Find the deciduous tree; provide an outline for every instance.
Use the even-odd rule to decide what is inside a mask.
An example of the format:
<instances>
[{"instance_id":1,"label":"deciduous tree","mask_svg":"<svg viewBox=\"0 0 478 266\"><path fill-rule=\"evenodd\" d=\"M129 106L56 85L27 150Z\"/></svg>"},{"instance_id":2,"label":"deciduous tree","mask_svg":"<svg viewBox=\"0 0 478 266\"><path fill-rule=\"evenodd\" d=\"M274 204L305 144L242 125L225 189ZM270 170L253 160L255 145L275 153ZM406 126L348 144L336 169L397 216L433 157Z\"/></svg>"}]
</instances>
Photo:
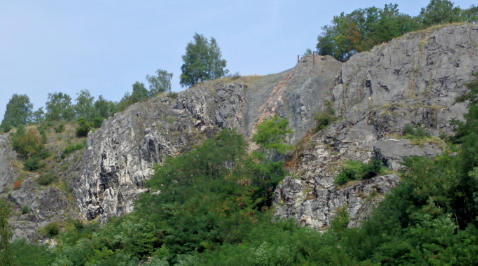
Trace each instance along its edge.
<instances>
[{"instance_id":1,"label":"deciduous tree","mask_svg":"<svg viewBox=\"0 0 478 266\"><path fill-rule=\"evenodd\" d=\"M33 105L30 101L28 96L26 94L22 95L17 94L13 94L12 98L11 98L7 104L5 113L2 122L0 126L3 131L9 131L13 127L17 127L20 125L25 125L31 121L31 117L32 113Z\"/></svg>"},{"instance_id":2,"label":"deciduous tree","mask_svg":"<svg viewBox=\"0 0 478 266\"><path fill-rule=\"evenodd\" d=\"M225 69L227 60L222 59L221 51L214 38L209 42L207 38L197 33L193 37L193 41L188 43L186 49L186 54L182 56L184 63L181 68L182 72L180 79L180 84L185 87L191 86L198 82L219 78L227 74L229 70Z\"/></svg>"}]
</instances>

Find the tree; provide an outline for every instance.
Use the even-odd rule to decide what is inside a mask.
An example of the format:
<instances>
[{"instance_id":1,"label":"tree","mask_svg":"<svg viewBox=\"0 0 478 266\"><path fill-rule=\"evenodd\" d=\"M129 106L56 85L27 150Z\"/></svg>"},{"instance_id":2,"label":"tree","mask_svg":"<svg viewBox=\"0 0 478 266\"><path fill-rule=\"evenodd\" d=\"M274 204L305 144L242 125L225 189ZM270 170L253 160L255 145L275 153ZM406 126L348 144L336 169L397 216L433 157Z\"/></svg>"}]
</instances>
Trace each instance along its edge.
<instances>
[{"instance_id":1,"label":"tree","mask_svg":"<svg viewBox=\"0 0 478 266\"><path fill-rule=\"evenodd\" d=\"M12 252L10 249L10 245L9 241L13 235L11 226L8 223L8 217L10 213L10 205L4 200L0 198L0 265L13 265L13 259Z\"/></svg>"},{"instance_id":2,"label":"tree","mask_svg":"<svg viewBox=\"0 0 478 266\"><path fill-rule=\"evenodd\" d=\"M428 4L426 8L422 8L419 16L421 19L422 27L428 27L432 25L447 23L459 22L464 21L464 17L462 17L463 10L459 7L454 7L454 3L447 0L431 0L429 4Z\"/></svg>"},{"instance_id":3,"label":"tree","mask_svg":"<svg viewBox=\"0 0 478 266\"><path fill-rule=\"evenodd\" d=\"M221 52L215 39L212 37L210 42L202 35L196 33L193 37L193 42L189 42L186 48L186 54L182 56L184 63L181 68L182 72L180 79L180 83L182 87L191 86L198 82L219 78L227 74L229 70L225 69L227 60L221 59Z\"/></svg>"},{"instance_id":4,"label":"tree","mask_svg":"<svg viewBox=\"0 0 478 266\"><path fill-rule=\"evenodd\" d=\"M96 110L93 105L94 99L94 97L90 94L89 90L81 90L80 93L77 93L78 97L76 99L76 104L74 107L76 113L76 117L84 117L88 122L93 120L92 119L97 116L97 114Z\"/></svg>"},{"instance_id":5,"label":"tree","mask_svg":"<svg viewBox=\"0 0 478 266\"><path fill-rule=\"evenodd\" d=\"M48 93L48 100L46 103L46 112L45 116L46 120L50 121L54 121L65 120L70 121L75 118L75 113L74 109L72 105L71 98L69 95L59 92L57 93Z\"/></svg>"},{"instance_id":6,"label":"tree","mask_svg":"<svg viewBox=\"0 0 478 266\"><path fill-rule=\"evenodd\" d=\"M34 112L33 111L32 117L32 121L35 123L41 123L45 118L45 113L43 109L43 107L41 107Z\"/></svg>"},{"instance_id":7,"label":"tree","mask_svg":"<svg viewBox=\"0 0 478 266\"><path fill-rule=\"evenodd\" d=\"M39 153L40 153L43 148L42 139L39 132L35 129L31 128L25 131L25 127L21 126L17 128L17 132L13 135L12 140L12 145L19 155L26 159Z\"/></svg>"},{"instance_id":8,"label":"tree","mask_svg":"<svg viewBox=\"0 0 478 266\"><path fill-rule=\"evenodd\" d=\"M158 69L156 72L157 76L151 76L147 75L146 78L149 84L149 96L152 97L157 94L164 92L168 92L171 91L171 81L173 74L168 72L164 70Z\"/></svg>"},{"instance_id":9,"label":"tree","mask_svg":"<svg viewBox=\"0 0 478 266\"><path fill-rule=\"evenodd\" d=\"M20 125L25 125L30 122L32 113L33 105L30 101L28 96L26 94L22 95L14 94L7 104L5 113L0 128L5 131L9 131L13 127L17 127Z\"/></svg>"},{"instance_id":10,"label":"tree","mask_svg":"<svg viewBox=\"0 0 478 266\"><path fill-rule=\"evenodd\" d=\"M96 101L95 100L94 106L99 117L107 118L113 115L114 114L115 104L114 102L106 100L101 94Z\"/></svg>"}]
</instances>

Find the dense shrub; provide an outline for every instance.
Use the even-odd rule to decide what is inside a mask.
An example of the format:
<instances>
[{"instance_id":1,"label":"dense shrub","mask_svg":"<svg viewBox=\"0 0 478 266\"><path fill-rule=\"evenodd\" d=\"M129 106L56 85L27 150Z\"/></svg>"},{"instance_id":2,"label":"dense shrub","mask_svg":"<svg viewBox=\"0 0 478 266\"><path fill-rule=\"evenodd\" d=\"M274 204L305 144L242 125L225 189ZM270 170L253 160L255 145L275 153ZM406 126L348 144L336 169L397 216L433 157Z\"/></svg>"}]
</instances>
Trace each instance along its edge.
<instances>
[{"instance_id":1,"label":"dense shrub","mask_svg":"<svg viewBox=\"0 0 478 266\"><path fill-rule=\"evenodd\" d=\"M67 156L71 153L73 152L81 149L84 148L84 144L80 142L79 143L73 144L68 145L63 153L62 152L61 158L65 158Z\"/></svg>"},{"instance_id":2,"label":"dense shrub","mask_svg":"<svg viewBox=\"0 0 478 266\"><path fill-rule=\"evenodd\" d=\"M29 171L34 171L42 168L46 165L43 163L42 163L40 158L36 156L34 157L29 157L24 163L24 170Z\"/></svg>"},{"instance_id":3,"label":"dense shrub","mask_svg":"<svg viewBox=\"0 0 478 266\"><path fill-rule=\"evenodd\" d=\"M326 101L325 104L326 108L323 112L317 113L315 114L314 118L317 122L316 127L316 132L321 130L324 129L331 124L336 121L335 111L332 107L332 103L330 101Z\"/></svg>"},{"instance_id":4,"label":"dense shrub","mask_svg":"<svg viewBox=\"0 0 478 266\"><path fill-rule=\"evenodd\" d=\"M335 178L335 183L339 185L343 185L350 180L359 180L368 179L373 177L377 175L381 170L382 166L380 160L372 159L366 164L360 162L351 160L346 162L346 165L341 168L341 172Z\"/></svg>"},{"instance_id":5,"label":"dense shrub","mask_svg":"<svg viewBox=\"0 0 478 266\"><path fill-rule=\"evenodd\" d=\"M64 124L59 124L58 126L54 128L55 132L58 133L62 133L65 129L65 128Z\"/></svg>"},{"instance_id":6,"label":"dense shrub","mask_svg":"<svg viewBox=\"0 0 478 266\"><path fill-rule=\"evenodd\" d=\"M427 132L424 128L420 126L416 127L416 128L409 124L406 124L403 130L404 135L408 137L416 137L420 138L429 136Z\"/></svg>"},{"instance_id":7,"label":"dense shrub","mask_svg":"<svg viewBox=\"0 0 478 266\"><path fill-rule=\"evenodd\" d=\"M169 95L167 96L174 99L178 97L178 93L172 92L170 92L166 95Z\"/></svg>"},{"instance_id":8,"label":"dense shrub","mask_svg":"<svg viewBox=\"0 0 478 266\"><path fill-rule=\"evenodd\" d=\"M21 126L17 128L17 132L12 135L12 146L17 152L20 156L26 159L39 153L43 148L42 140L40 135L37 130L31 128L27 130Z\"/></svg>"},{"instance_id":9,"label":"dense shrub","mask_svg":"<svg viewBox=\"0 0 478 266\"><path fill-rule=\"evenodd\" d=\"M87 136L89 131L90 131L90 124L86 122L86 119L82 117L81 117L77 119L78 126L76 129L76 135L79 137L83 137Z\"/></svg>"},{"instance_id":10,"label":"dense shrub","mask_svg":"<svg viewBox=\"0 0 478 266\"><path fill-rule=\"evenodd\" d=\"M52 222L48 224L44 227L44 230L47 236L51 236L50 237L58 235L60 230L58 223L54 222Z\"/></svg>"},{"instance_id":11,"label":"dense shrub","mask_svg":"<svg viewBox=\"0 0 478 266\"><path fill-rule=\"evenodd\" d=\"M22 214L27 214L29 211L29 207L27 206L23 206L22 209Z\"/></svg>"},{"instance_id":12,"label":"dense shrub","mask_svg":"<svg viewBox=\"0 0 478 266\"><path fill-rule=\"evenodd\" d=\"M100 117L95 117L92 122L92 126L93 128L97 128L101 127L102 123L105 119L106 118Z\"/></svg>"},{"instance_id":13,"label":"dense shrub","mask_svg":"<svg viewBox=\"0 0 478 266\"><path fill-rule=\"evenodd\" d=\"M52 173L45 173L47 174L43 174L38 177L37 182L37 183L41 185L46 186L56 181L57 180L57 176Z\"/></svg>"}]
</instances>

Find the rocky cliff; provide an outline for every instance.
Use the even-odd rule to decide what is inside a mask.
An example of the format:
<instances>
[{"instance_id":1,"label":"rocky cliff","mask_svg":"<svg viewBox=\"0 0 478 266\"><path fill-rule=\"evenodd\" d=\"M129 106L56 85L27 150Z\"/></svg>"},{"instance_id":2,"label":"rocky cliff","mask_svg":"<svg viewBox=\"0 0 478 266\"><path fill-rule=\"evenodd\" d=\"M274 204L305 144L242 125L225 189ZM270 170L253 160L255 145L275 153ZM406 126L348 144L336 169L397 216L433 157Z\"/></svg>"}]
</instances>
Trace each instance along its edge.
<instances>
[{"instance_id":1,"label":"rocky cliff","mask_svg":"<svg viewBox=\"0 0 478 266\"><path fill-rule=\"evenodd\" d=\"M255 126L275 112L282 117L289 117L290 125L294 130L289 142L293 143L305 136L313 122L314 114L324 108L323 103L325 99L332 99L332 89L336 83L334 78L339 72L341 63L331 58L317 58L314 65L311 57L306 57L294 68L281 73L262 77L256 76L234 79L230 78L198 84L179 94L177 98L160 95L149 101L136 104L103 122L102 127L95 132L90 132L83 157L62 175L73 190L76 206L87 219L94 219L100 216L104 222L108 217L125 214L133 210L133 201L139 193L145 191L144 182L152 176L154 164L161 164L166 156L178 156L207 137L213 136L222 128L234 128L249 137L254 133Z\"/></svg>"},{"instance_id":2,"label":"rocky cliff","mask_svg":"<svg viewBox=\"0 0 478 266\"><path fill-rule=\"evenodd\" d=\"M463 119L463 114L466 110L466 103L454 104L455 98L467 90L463 85L471 78L471 73L478 71L478 26L466 24L434 28L409 34L376 47L370 51L354 55L342 67L333 90L333 105L340 119L324 131L312 136L300 156L300 162L296 170L297 179L288 178L276 190L276 216L296 219L305 225L322 228L328 226L336 208L347 204L351 219L349 226L356 226L392 186L399 181L397 175L390 175L360 182L350 182L343 187L338 187L333 183L338 167L343 160L355 160L366 162L373 157L380 159L395 171L400 167L401 158L415 156L433 156L441 152L442 143L438 137L443 134L453 134L448 120L454 118ZM414 143L406 139L401 139L403 128L407 124L423 127L432 137L428 139L428 143Z\"/></svg>"},{"instance_id":3,"label":"rocky cliff","mask_svg":"<svg viewBox=\"0 0 478 266\"><path fill-rule=\"evenodd\" d=\"M133 200L145 190L144 181L152 176L154 163L160 164L166 156L175 156L189 150L191 146L215 134L222 128L235 128L249 138L254 132L255 126L273 113L289 118L291 127L294 131L289 140L292 145L300 141L302 148L295 151L296 161L291 170L295 178L289 177L276 189L275 212L277 217L294 218L305 225L322 228L327 227L337 206L348 205L351 216L350 226L357 225L376 204L400 179L393 174L339 187L332 183L341 163L351 159L366 162L373 157L381 159L392 169L397 170L401 158L416 155L433 156L441 151L441 142L437 137L442 134L453 134L448 120L455 117L461 118L466 109L466 104L453 104L455 98L466 90L463 84L469 80L472 72L478 70L477 50L478 28L472 25L451 25L409 34L376 47L371 51L354 55L349 61L343 64L330 57L315 57L315 65L311 56L305 57L293 68L282 73L260 77L231 78L202 83L180 93L177 98L160 95L149 101L137 104L105 121L100 129L89 134L85 154L63 176L73 190L76 207L88 219L102 218L104 222L110 216L122 215L133 210ZM314 134L310 129L315 125L314 114L323 111L327 100L332 101L339 120L325 130ZM405 123L420 126L433 136L428 143L417 144L400 137Z\"/></svg>"}]
</instances>

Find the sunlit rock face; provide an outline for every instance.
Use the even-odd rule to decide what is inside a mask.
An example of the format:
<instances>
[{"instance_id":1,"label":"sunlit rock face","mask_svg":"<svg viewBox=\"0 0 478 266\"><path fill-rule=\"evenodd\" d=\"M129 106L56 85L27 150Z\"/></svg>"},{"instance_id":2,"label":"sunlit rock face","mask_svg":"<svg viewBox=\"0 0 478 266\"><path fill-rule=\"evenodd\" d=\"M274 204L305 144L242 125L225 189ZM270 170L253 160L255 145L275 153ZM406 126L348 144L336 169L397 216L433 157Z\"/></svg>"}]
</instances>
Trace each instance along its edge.
<instances>
[{"instance_id":1,"label":"sunlit rock face","mask_svg":"<svg viewBox=\"0 0 478 266\"><path fill-rule=\"evenodd\" d=\"M101 218L103 222L112 216L120 216L133 210L133 202L139 194L145 191L145 182L153 173L154 164L161 164L166 156L177 156L189 150L206 138L214 136L223 128L235 129L249 138L254 133L256 125L273 114L289 118L290 126L295 132L289 136L291 143L295 143L307 133L313 123L313 115L324 108L323 104L326 99L332 100L332 90L335 84L335 77L340 71L341 63L332 58L305 57L295 67L282 73L260 77L256 76L212 81L199 84L179 94L177 98L171 98L166 94L160 95L148 101L136 104L106 120L98 130L89 133L85 151L81 159L69 168L63 175L72 189L76 205L85 218L90 219Z\"/></svg>"},{"instance_id":2,"label":"sunlit rock face","mask_svg":"<svg viewBox=\"0 0 478 266\"><path fill-rule=\"evenodd\" d=\"M298 165L293 172L296 179L286 178L276 191L275 197L276 217L293 218L305 225L320 228L327 228L336 208L347 205L350 216L349 226L356 226L364 219L391 188L398 183L399 179L396 175L389 175L368 180L352 182L342 187L337 187L333 182L344 160L355 160L366 162L372 158L380 159L393 170L398 170L403 158L415 156L427 156L432 157L442 152L441 144L432 142L414 146L410 140L399 139L406 124L423 127L436 141L441 134L454 134L449 122L451 118L463 119L463 115L467 110L467 103L454 103L456 97L467 91L464 84L472 78L471 73L478 72L478 25L463 24L432 29L408 34L376 47L370 51L354 55L342 67L333 90L333 105L340 119L325 130L311 137L301 154ZM371 189L375 191L370 197Z\"/></svg>"}]
</instances>

